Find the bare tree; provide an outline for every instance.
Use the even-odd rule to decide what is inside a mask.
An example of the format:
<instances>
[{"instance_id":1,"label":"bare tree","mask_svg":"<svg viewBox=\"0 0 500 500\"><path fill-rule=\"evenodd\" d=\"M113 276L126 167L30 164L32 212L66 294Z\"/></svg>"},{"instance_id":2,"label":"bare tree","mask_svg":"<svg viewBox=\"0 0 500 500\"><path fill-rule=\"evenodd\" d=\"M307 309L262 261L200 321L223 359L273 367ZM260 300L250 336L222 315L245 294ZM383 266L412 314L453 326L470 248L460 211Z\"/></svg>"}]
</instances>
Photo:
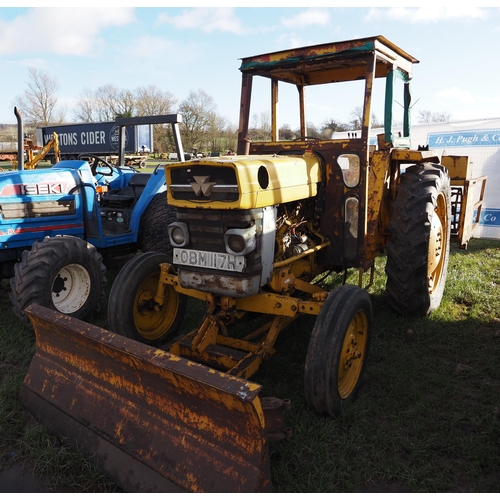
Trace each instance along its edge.
<instances>
[{"instance_id":1,"label":"bare tree","mask_svg":"<svg viewBox=\"0 0 500 500\"><path fill-rule=\"evenodd\" d=\"M321 127L321 130L329 129L333 132L340 131L344 131L348 130L349 126L348 125L337 120L332 118L331 118L324 121Z\"/></svg>"},{"instance_id":2,"label":"bare tree","mask_svg":"<svg viewBox=\"0 0 500 500\"><path fill-rule=\"evenodd\" d=\"M259 118L259 128L261 132L262 136L261 137L262 140L270 140L272 131L271 118L270 113L266 111L264 111L260 113Z\"/></svg>"},{"instance_id":3,"label":"bare tree","mask_svg":"<svg viewBox=\"0 0 500 500\"><path fill-rule=\"evenodd\" d=\"M448 122L452 115L448 112L432 112L428 110L420 110L418 114L418 123L429 123Z\"/></svg>"},{"instance_id":4,"label":"bare tree","mask_svg":"<svg viewBox=\"0 0 500 500\"><path fill-rule=\"evenodd\" d=\"M57 93L59 86L57 80L51 77L46 73L40 71L35 68L29 68L29 78L28 87L25 91L23 96L17 97L15 104L22 114L26 123L33 127L57 123L61 123L64 119L65 114L65 110L57 108Z\"/></svg>"},{"instance_id":5,"label":"bare tree","mask_svg":"<svg viewBox=\"0 0 500 500\"><path fill-rule=\"evenodd\" d=\"M210 125L209 126L209 138L206 147L212 152L219 152L222 154L230 150L235 151L237 142L237 128L230 124L226 118L220 115L213 113Z\"/></svg>"},{"instance_id":6,"label":"bare tree","mask_svg":"<svg viewBox=\"0 0 500 500\"><path fill-rule=\"evenodd\" d=\"M172 113L177 100L170 92L162 90L155 85L148 85L150 86L135 88L134 95L136 103L136 111L138 116L147 116L167 114Z\"/></svg>"},{"instance_id":7,"label":"bare tree","mask_svg":"<svg viewBox=\"0 0 500 500\"><path fill-rule=\"evenodd\" d=\"M133 91L118 88L111 83L98 88L94 91L88 88L84 88L75 107L74 116L77 121L89 122L112 121L119 117L146 116L152 116L172 113L173 108L177 101L170 92L161 90L155 85L139 87ZM170 127L162 125L154 125L154 149L161 153L166 152L174 142L170 132Z\"/></svg>"},{"instance_id":8,"label":"bare tree","mask_svg":"<svg viewBox=\"0 0 500 500\"><path fill-rule=\"evenodd\" d=\"M73 113L76 120L77 121L86 123L95 121L97 111L97 107L96 100L94 93L89 87L85 87L81 92Z\"/></svg>"},{"instance_id":9,"label":"bare tree","mask_svg":"<svg viewBox=\"0 0 500 500\"><path fill-rule=\"evenodd\" d=\"M125 89L120 91L116 97L115 106L115 118L122 118L131 117L137 114L136 111L136 101L133 92L129 90Z\"/></svg>"},{"instance_id":10,"label":"bare tree","mask_svg":"<svg viewBox=\"0 0 500 500\"><path fill-rule=\"evenodd\" d=\"M203 91L200 88L197 92L191 91L188 96L179 106L178 111L183 117L183 125L180 127L183 144L187 151L192 148L200 148L209 138L209 130L214 118L213 116L216 111L216 105L212 97Z\"/></svg>"},{"instance_id":11,"label":"bare tree","mask_svg":"<svg viewBox=\"0 0 500 500\"><path fill-rule=\"evenodd\" d=\"M384 127L384 122L379 120L377 116L373 113L371 119L371 127L376 128L380 128Z\"/></svg>"},{"instance_id":12,"label":"bare tree","mask_svg":"<svg viewBox=\"0 0 500 500\"><path fill-rule=\"evenodd\" d=\"M169 92L162 91L154 85L146 87L140 87L132 91L125 89L120 89L112 84L107 84L93 91L86 86L81 93L74 112L75 118L79 121L89 122L96 121L110 121L119 117L142 116L165 114L171 113L176 100Z\"/></svg>"},{"instance_id":13,"label":"bare tree","mask_svg":"<svg viewBox=\"0 0 500 500\"><path fill-rule=\"evenodd\" d=\"M357 106L352 110L350 114L351 120L349 123L351 130L357 130L361 129L363 121L363 109L361 106Z\"/></svg>"},{"instance_id":14,"label":"bare tree","mask_svg":"<svg viewBox=\"0 0 500 500\"><path fill-rule=\"evenodd\" d=\"M363 120L363 109L361 106L357 106L350 112L351 120L349 123L350 130L359 130L362 128ZM383 122L379 121L376 115L372 112L371 119L371 127L383 127Z\"/></svg>"},{"instance_id":15,"label":"bare tree","mask_svg":"<svg viewBox=\"0 0 500 500\"><path fill-rule=\"evenodd\" d=\"M306 124L307 136L309 138L319 138L320 136L320 130L319 132L316 126L313 122L308 121Z\"/></svg>"},{"instance_id":16,"label":"bare tree","mask_svg":"<svg viewBox=\"0 0 500 500\"><path fill-rule=\"evenodd\" d=\"M296 135L292 130L289 124L283 124L279 129L279 139L282 140L290 140L295 139Z\"/></svg>"},{"instance_id":17,"label":"bare tree","mask_svg":"<svg viewBox=\"0 0 500 500\"><path fill-rule=\"evenodd\" d=\"M137 88L134 92L136 112L138 116L149 116L169 114L173 113L173 109L178 100L169 92L160 90L156 85L148 85L150 86ZM160 153L164 153L173 148L174 142L169 125L158 124L154 126L154 150Z\"/></svg>"},{"instance_id":18,"label":"bare tree","mask_svg":"<svg viewBox=\"0 0 500 500\"><path fill-rule=\"evenodd\" d=\"M113 121L118 117L130 117L136 115L136 98L134 92L127 89L120 89L112 84L107 84L94 91L86 88L82 91L76 105L74 112L74 116L77 121L89 122L104 121Z\"/></svg>"},{"instance_id":19,"label":"bare tree","mask_svg":"<svg viewBox=\"0 0 500 500\"><path fill-rule=\"evenodd\" d=\"M99 121L113 121L118 117L128 117L133 116L135 109L135 100L133 94L130 90L121 90L111 83L98 88L94 94L96 107L95 112L95 118Z\"/></svg>"},{"instance_id":20,"label":"bare tree","mask_svg":"<svg viewBox=\"0 0 500 500\"><path fill-rule=\"evenodd\" d=\"M116 105L115 105L118 92L119 92L118 88L111 84L107 84L98 88L95 92L96 106L97 104L96 110L98 117L98 121L111 121L115 119L116 113Z\"/></svg>"},{"instance_id":21,"label":"bare tree","mask_svg":"<svg viewBox=\"0 0 500 500\"><path fill-rule=\"evenodd\" d=\"M270 113L266 111L262 111L259 115L256 114L252 115L252 123L250 127L249 134L250 140L267 141L271 140L271 134L272 130L271 123L271 118Z\"/></svg>"},{"instance_id":22,"label":"bare tree","mask_svg":"<svg viewBox=\"0 0 500 500\"><path fill-rule=\"evenodd\" d=\"M74 111L74 116L77 121L89 122L108 121L113 121L116 116L116 101L119 90L114 86L110 84L100 87L94 91L87 87L81 92Z\"/></svg>"}]
</instances>

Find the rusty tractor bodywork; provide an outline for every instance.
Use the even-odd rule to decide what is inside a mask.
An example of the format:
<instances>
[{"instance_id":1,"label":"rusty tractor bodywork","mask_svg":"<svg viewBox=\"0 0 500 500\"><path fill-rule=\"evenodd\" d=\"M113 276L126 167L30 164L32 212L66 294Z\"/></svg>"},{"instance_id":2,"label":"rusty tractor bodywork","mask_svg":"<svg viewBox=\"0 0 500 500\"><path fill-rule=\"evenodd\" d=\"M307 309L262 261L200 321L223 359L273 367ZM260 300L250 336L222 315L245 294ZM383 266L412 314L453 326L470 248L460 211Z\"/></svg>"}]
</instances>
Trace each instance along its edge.
<instances>
[{"instance_id":1,"label":"rusty tractor bodywork","mask_svg":"<svg viewBox=\"0 0 500 500\"><path fill-rule=\"evenodd\" d=\"M390 304L401 314L427 315L439 306L444 289L453 221L457 222L456 238L463 247L471 236L471 204L463 202L459 210L452 211L451 195L453 182L463 191L470 179L460 178L460 169L455 169L451 184L447 168L468 163L466 158L439 159L430 151L410 150L409 125L411 66L418 61L382 36L246 57L240 67L243 77L237 155L178 162L165 168L172 219L166 227L173 249L170 255L154 252L140 254L123 267L112 286L108 308L109 332L32 304L26 311L35 327L38 348L22 389L22 397L30 409L56 432L71 437L128 491L266 491L270 489L268 442L289 435L281 414L290 402L259 397L260 385L248 381L274 353L278 334L304 313L316 317L305 359L304 390L308 403L319 412L332 415L355 397L367 360L372 332L372 309L369 295L362 285L365 272L373 277L375 257L387 251L387 288ZM363 124L360 134L344 139L308 139L305 114L305 90L308 85L364 80ZM271 81L272 111L272 137L269 142L248 140L252 82L255 75ZM297 87L301 137L293 141L281 141L278 136L277 106L279 82ZM374 146L369 144L372 89L375 77L386 80L385 132ZM179 338L171 338L182 323L188 296L206 302L207 310L199 326ZM315 279L324 273L341 272L350 268L359 269L359 286L342 285L330 290ZM404 112L400 133L395 132L391 110L396 80L402 81ZM259 317L261 321L245 331L244 320Z\"/></svg>"}]
</instances>

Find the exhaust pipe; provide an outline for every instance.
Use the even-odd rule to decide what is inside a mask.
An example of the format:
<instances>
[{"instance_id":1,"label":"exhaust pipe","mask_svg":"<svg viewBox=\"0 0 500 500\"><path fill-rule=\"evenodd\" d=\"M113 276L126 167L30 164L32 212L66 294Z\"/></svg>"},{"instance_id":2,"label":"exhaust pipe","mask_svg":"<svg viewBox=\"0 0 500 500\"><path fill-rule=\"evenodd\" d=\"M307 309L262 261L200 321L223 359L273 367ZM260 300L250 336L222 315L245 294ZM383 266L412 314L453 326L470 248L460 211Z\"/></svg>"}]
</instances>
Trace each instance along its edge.
<instances>
[{"instance_id":1,"label":"exhaust pipe","mask_svg":"<svg viewBox=\"0 0 500 500\"><path fill-rule=\"evenodd\" d=\"M18 146L18 170L24 170L24 130L22 117L16 106L14 108L14 113L17 119L18 127L18 140L17 138Z\"/></svg>"}]
</instances>

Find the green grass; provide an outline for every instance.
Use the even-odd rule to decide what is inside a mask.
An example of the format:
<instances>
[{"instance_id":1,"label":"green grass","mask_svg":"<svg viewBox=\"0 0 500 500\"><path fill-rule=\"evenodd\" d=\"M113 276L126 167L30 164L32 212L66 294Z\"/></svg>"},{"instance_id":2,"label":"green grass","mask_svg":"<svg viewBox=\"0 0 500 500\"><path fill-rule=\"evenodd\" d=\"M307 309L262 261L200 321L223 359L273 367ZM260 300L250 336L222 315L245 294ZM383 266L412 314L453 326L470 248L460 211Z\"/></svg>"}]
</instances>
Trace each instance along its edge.
<instances>
[{"instance_id":1,"label":"green grass","mask_svg":"<svg viewBox=\"0 0 500 500\"><path fill-rule=\"evenodd\" d=\"M53 492L96 492L117 491L116 485L100 473L76 451L69 447L63 445L59 439L47 433L43 426L36 422L19 401L19 389L35 350L35 340L33 331L20 323L11 311L8 296L8 280L2 280L0 292L0 305L2 312L2 323L0 329L0 471L14 465L21 466L26 472L41 478Z\"/></svg>"},{"instance_id":2,"label":"green grass","mask_svg":"<svg viewBox=\"0 0 500 500\"><path fill-rule=\"evenodd\" d=\"M387 307L384 289L384 259L379 259L376 281L370 291L374 307L374 334L363 387L356 402L336 419L317 416L306 405L300 386L295 390L293 411L288 412L289 424L294 430L294 437L272 446L273 482L276 491L347 492L494 492L500 490L500 242L476 240L471 243L468 251L455 250L451 255L447 287L441 307L431 317L415 319L398 317ZM302 366L298 361L307 347L307 334L314 322L307 320L295 345L282 338L281 342L294 346L294 352L279 350L280 363L279 378L300 381ZM266 368L264 383L267 391L272 389L276 363ZM288 388L276 386L282 397Z\"/></svg>"},{"instance_id":3,"label":"green grass","mask_svg":"<svg viewBox=\"0 0 500 500\"><path fill-rule=\"evenodd\" d=\"M384 258L378 258L375 282L369 291L374 305L374 333L364 381L358 399L335 418L320 416L306 405L302 385L305 355L314 318L304 317L282 333L277 343L277 355L257 373L255 380L263 385L263 395L292 399L292 407L285 415L286 425L292 427L293 437L270 445L273 490L280 492L497 492L500 488L500 241L472 240L467 251L452 249L446 290L441 308L428 318L401 318L387 307L385 292ZM3 321L0 332L0 470L16 462L32 469L55 491L107 492L116 490L115 484L100 474L77 453L46 432L20 405L18 391L34 350L34 334L17 321L10 311L5 280L0 297ZM189 306L188 316L195 322L204 310L193 300ZM94 320L106 327L106 307ZM357 273L348 276L348 282L357 283ZM113 270L109 274L108 292L113 278Z\"/></svg>"}]
</instances>

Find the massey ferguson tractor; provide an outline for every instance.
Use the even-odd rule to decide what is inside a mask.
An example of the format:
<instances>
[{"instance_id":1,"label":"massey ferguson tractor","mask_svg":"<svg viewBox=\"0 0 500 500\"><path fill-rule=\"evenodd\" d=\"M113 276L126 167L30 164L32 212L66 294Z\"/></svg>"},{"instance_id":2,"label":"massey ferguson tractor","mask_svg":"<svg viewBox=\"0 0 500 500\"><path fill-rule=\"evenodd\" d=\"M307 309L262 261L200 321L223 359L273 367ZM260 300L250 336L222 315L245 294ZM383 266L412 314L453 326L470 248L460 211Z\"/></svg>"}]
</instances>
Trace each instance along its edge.
<instances>
[{"instance_id":1,"label":"massey ferguson tractor","mask_svg":"<svg viewBox=\"0 0 500 500\"><path fill-rule=\"evenodd\" d=\"M410 149L410 85L412 65L419 61L381 36L274 52L241 59L242 87L237 155L172 163L166 166L167 192L165 196L173 220L165 227L171 247L165 252L144 252L128 262L116 277L108 301L109 331L32 303L26 310L37 333L37 350L22 388L22 399L37 418L92 457L127 491L249 492L271 490L268 443L288 435L281 415L290 402L258 396L262 386L250 380L262 364L273 358L277 336L295 334L289 325L302 314L316 317L304 363L304 395L309 404L318 412L332 416L356 395L367 362L372 333L372 308L369 294L362 286L364 273L372 274L376 257L386 252L387 295L391 306L401 315L428 315L440 305L446 280L452 222L459 220L456 236L465 247L480 208L467 201L466 158L434 156L433 152ZM309 138L306 123L306 90L308 86L330 84L332 100L344 98L334 90L339 82L364 82L362 131L342 139ZM253 77L265 78L270 82L272 140L253 142L248 139ZM296 87L300 137L283 142L278 135L278 87L286 84ZM370 145L372 94L375 79L385 80L385 133ZM190 296L206 303L206 312L197 328L176 338ZM359 286L343 285L331 289L318 279L328 273L339 273L359 269ZM392 108L395 100L403 105L403 121L393 121ZM461 191L460 208L451 204L453 188ZM242 329L244 320L262 318L255 328ZM393 93L399 83L403 95Z\"/></svg>"}]
</instances>

